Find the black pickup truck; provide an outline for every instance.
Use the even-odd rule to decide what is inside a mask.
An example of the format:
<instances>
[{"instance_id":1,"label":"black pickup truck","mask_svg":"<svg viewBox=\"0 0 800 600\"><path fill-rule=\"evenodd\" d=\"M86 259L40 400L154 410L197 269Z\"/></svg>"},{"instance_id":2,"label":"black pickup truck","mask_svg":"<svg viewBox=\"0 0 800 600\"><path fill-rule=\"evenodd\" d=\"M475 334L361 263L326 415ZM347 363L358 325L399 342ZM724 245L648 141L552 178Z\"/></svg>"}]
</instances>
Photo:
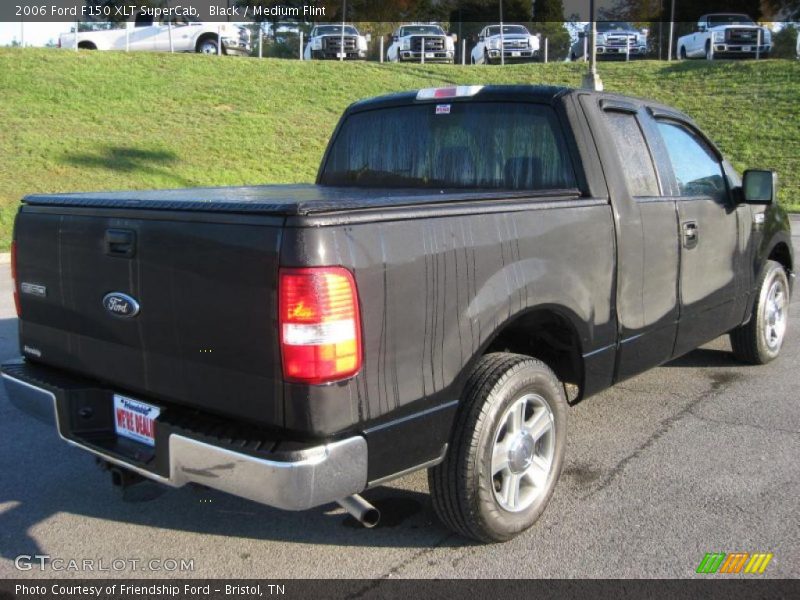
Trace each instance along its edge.
<instances>
[{"instance_id":1,"label":"black pickup truck","mask_svg":"<svg viewBox=\"0 0 800 600\"><path fill-rule=\"evenodd\" d=\"M15 223L13 261L22 358L1 368L8 395L15 405L55 424L62 439L99 457L118 484L146 478L175 487L194 482L285 510L303 510L335 501L370 526L380 515L359 493L415 470L427 469L434 508L446 526L480 541L507 540L531 526L546 507L563 466L569 405L728 333L736 356L748 363L766 363L778 355L784 338L794 262L787 216L776 203L773 171L748 170L742 179L689 117L663 105L614 95L552 87L461 86L398 94L355 103L345 112L323 157L316 184L165 191L39 195L25 197Z\"/></svg>"}]
</instances>

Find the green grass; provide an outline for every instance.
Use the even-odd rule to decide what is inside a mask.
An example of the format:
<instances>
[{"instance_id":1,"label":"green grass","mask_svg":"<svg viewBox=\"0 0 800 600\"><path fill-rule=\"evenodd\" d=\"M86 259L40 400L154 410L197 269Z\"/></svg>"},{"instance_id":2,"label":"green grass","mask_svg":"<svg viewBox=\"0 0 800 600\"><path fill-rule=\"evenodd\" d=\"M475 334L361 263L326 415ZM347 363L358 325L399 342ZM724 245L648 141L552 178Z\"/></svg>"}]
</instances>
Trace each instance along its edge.
<instances>
[{"instance_id":1,"label":"green grass","mask_svg":"<svg viewBox=\"0 0 800 600\"><path fill-rule=\"evenodd\" d=\"M452 83L543 83L579 86L584 64L522 65L502 68L429 65L350 64L225 58L189 55L159 55L0 48L0 248L8 248L13 216L22 195L37 192L156 188L312 181L328 138L344 108L354 100L384 93ZM692 115L740 169L764 166L780 171L782 204L800 210L800 62L771 60L767 61L663 63L654 61L600 64L606 89L663 101Z\"/></svg>"}]
</instances>

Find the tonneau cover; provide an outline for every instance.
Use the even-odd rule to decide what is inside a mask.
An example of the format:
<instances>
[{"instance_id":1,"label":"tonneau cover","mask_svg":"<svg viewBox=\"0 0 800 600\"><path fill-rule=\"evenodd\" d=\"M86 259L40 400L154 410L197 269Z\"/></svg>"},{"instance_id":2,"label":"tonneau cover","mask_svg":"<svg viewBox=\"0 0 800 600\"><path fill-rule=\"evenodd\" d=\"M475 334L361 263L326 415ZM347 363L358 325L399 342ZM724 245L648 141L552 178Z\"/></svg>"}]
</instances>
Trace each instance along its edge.
<instances>
[{"instance_id":1,"label":"tonneau cover","mask_svg":"<svg viewBox=\"0 0 800 600\"><path fill-rule=\"evenodd\" d=\"M479 199L508 199L544 196L551 196L554 192L468 190L405 189L350 187L334 187L310 184L230 187L216 187L167 190L73 193L26 196L22 202L32 205L191 211L255 213L294 216L350 210L436 203L461 202Z\"/></svg>"}]
</instances>

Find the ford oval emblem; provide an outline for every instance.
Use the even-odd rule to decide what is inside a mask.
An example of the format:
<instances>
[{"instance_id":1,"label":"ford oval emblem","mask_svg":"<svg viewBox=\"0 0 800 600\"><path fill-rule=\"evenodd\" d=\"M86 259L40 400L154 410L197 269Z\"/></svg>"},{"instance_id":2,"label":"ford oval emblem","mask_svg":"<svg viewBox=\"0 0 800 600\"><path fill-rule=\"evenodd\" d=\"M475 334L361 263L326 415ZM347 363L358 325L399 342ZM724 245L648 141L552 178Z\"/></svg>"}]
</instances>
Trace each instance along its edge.
<instances>
[{"instance_id":1,"label":"ford oval emblem","mask_svg":"<svg viewBox=\"0 0 800 600\"><path fill-rule=\"evenodd\" d=\"M126 294L117 292L112 292L104 296L103 303L105 310L114 316L124 318L130 318L134 317L139 313L140 307L139 303L132 297Z\"/></svg>"}]
</instances>

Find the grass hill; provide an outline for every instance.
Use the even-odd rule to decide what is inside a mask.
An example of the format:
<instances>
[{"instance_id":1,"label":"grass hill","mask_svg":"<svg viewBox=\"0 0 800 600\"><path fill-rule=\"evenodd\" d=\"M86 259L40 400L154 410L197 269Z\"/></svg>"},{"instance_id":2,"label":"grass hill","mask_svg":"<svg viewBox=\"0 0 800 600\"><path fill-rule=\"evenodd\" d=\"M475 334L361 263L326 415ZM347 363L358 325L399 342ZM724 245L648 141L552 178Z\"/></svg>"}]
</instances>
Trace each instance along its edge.
<instances>
[{"instance_id":1,"label":"grass hill","mask_svg":"<svg viewBox=\"0 0 800 600\"><path fill-rule=\"evenodd\" d=\"M15 209L22 195L37 192L176 187L313 181L321 154L343 108L357 99L388 92L455 83L543 83L578 86L586 65L557 63L494 67L329 63L187 55L81 52L62 50L0 49L0 248L8 248ZM800 210L800 62L769 60L668 63L652 61L600 64L606 89L654 99L676 106L695 118L740 170L749 167L776 167L781 177L781 203Z\"/></svg>"}]
</instances>

